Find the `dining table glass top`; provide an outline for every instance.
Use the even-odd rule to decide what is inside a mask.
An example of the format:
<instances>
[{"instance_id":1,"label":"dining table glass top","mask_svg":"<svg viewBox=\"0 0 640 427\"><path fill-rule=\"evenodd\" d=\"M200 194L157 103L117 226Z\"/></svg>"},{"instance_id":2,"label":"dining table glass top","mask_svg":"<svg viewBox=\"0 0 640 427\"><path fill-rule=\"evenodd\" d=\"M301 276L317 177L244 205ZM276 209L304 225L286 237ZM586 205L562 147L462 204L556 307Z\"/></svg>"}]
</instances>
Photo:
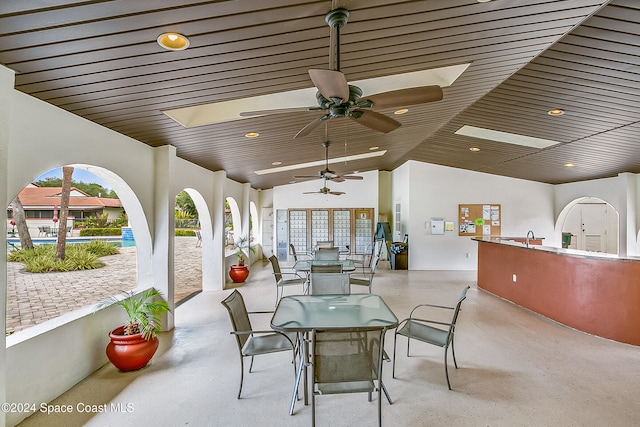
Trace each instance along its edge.
<instances>
[{"instance_id":1,"label":"dining table glass top","mask_svg":"<svg viewBox=\"0 0 640 427\"><path fill-rule=\"evenodd\" d=\"M283 297L277 306L270 325L274 330L282 332L303 332L315 329L353 329L392 328L397 326L398 319L380 296L375 294L357 294L341 295L295 295Z\"/></svg>"},{"instance_id":2,"label":"dining table glass top","mask_svg":"<svg viewBox=\"0 0 640 427\"><path fill-rule=\"evenodd\" d=\"M351 271L355 270L355 265L352 259L333 260L309 260L305 259L296 261L293 267L294 270L299 271L307 272L311 270L311 265L323 265L342 264L342 271Z\"/></svg>"}]
</instances>

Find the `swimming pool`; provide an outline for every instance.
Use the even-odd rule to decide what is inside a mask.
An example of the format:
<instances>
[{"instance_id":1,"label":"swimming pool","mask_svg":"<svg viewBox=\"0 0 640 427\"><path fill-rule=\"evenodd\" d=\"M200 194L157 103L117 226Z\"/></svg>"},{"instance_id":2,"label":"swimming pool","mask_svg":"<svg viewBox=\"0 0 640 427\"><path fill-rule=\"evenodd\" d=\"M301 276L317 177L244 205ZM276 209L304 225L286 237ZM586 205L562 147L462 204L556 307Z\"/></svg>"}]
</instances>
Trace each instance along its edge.
<instances>
[{"instance_id":1,"label":"swimming pool","mask_svg":"<svg viewBox=\"0 0 640 427\"><path fill-rule=\"evenodd\" d=\"M93 240L97 240L106 241L117 247L135 247L135 240L128 239L124 239L120 236L112 236L108 237L68 237L65 242L69 244L83 243L87 243ZM32 243L35 245L56 244L58 238L53 237L49 238L32 238ZM20 247L20 238L7 238L8 245L18 248Z\"/></svg>"}]
</instances>

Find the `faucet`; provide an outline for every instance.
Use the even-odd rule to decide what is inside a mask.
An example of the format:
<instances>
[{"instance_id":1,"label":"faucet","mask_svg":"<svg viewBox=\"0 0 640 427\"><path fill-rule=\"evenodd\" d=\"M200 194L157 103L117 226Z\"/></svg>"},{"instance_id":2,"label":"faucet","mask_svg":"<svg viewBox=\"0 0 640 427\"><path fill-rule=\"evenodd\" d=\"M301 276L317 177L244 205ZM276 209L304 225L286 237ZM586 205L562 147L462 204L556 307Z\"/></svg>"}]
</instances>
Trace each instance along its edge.
<instances>
[{"instance_id":1,"label":"faucet","mask_svg":"<svg viewBox=\"0 0 640 427\"><path fill-rule=\"evenodd\" d=\"M529 243L530 237L532 241L533 240L535 239L535 236L532 230L530 230L527 232L526 241L526 246L528 249L529 245Z\"/></svg>"}]
</instances>

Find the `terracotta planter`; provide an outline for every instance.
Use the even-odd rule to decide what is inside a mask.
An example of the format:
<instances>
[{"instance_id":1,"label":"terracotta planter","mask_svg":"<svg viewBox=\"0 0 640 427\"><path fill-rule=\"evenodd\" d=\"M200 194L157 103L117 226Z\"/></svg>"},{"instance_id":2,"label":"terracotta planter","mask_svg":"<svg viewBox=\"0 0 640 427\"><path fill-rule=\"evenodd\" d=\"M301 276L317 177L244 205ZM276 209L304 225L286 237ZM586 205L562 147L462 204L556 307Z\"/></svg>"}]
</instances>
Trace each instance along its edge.
<instances>
[{"instance_id":1,"label":"terracotta planter","mask_svg":"<svg viewBox=\"0 0 640 427\"><path fill-rule=\"evenodd\" d=\"M106 354L112 364L122 371L127 371L136 370L146 366L153 356L158 348L159 342L157 338L153 338L147 341L143 338L141 334L127 335L122 335L123 331L122 325L109 333L111 341L106 348Z\"/></svg>"},{"instance_id":2,"label":"terracotta planter","mask_svg":"<svg viewBox=\"0 0 640 427\"><path fill-rule=\"evenodd\" d=\"M231 265L229 273L230 278L236 283L241 283L245 281L249 275L249 271L246 265Z\"/></svg>"}]
</instances>

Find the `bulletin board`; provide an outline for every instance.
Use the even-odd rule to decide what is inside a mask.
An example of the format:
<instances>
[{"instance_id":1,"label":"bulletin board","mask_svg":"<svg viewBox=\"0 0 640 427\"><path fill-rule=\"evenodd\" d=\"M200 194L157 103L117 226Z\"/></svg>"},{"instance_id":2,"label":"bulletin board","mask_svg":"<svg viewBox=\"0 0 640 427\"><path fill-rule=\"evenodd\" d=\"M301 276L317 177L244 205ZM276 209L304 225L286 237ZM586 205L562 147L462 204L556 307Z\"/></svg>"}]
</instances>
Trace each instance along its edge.
<instances>
[{"instance_id":1,"label":"bulletin board","mask_svg":"<svg viewBox=\"0 0 640 427\"><path fill-rule=\"evenodd\" d=\"M500 204L460 204L458 212L459 232L459 236L466 236L501 235L501 221L502 217Z\"/></svg>"}]
</instances>

